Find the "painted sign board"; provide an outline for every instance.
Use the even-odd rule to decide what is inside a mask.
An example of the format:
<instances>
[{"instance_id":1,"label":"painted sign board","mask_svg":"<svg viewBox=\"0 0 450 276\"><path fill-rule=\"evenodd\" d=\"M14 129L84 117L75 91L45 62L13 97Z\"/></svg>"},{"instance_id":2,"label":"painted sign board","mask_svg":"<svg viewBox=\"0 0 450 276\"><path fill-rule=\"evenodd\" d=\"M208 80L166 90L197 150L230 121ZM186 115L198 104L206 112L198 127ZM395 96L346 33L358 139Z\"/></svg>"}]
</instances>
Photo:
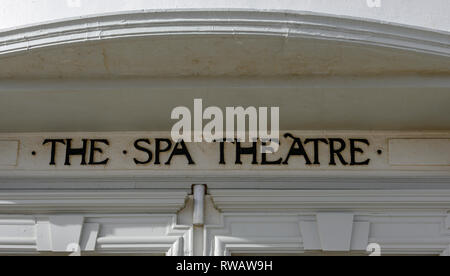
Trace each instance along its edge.
<instances>
[{"instance_id":1,"label":"painted sign board","mask_svg":"<svg viewBox=\"0 0 450 276\"><path fill-rule=\"evenodd\" d=\"M262 153L260 143L240 142L188 143L171 141L169 133L160 132L122 133L47 133L25 134L0 134L0 171L104 171L139 170L162 171L185 170L202 172L211 170L262 171L342 170L346 171L363 170L414 170L418 169L450 171L450 133L351 132L283 131L280 138L280 149L274 153Z\"/></svg>"}]
</instances>

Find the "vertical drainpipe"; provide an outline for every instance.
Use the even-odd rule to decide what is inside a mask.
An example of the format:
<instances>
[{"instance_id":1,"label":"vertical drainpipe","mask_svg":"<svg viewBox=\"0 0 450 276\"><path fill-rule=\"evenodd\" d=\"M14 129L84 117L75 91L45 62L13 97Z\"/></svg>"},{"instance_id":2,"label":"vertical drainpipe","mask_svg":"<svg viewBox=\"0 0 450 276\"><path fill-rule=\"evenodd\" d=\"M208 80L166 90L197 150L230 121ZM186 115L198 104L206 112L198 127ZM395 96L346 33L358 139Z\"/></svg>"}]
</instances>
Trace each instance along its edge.
<instances>
[{"instance_id":1,"label":"vertical drainpipe","mask_svg":"<svg viewBox=\"0 0 450 276\"><path fill-rule=\"evenodd\" d=\"M194 204L193 221L193 225L196 226L203 226L204 224L204 213L205 203L206 185L194 185L193 188Z\"/></svg>"}]
</instances>

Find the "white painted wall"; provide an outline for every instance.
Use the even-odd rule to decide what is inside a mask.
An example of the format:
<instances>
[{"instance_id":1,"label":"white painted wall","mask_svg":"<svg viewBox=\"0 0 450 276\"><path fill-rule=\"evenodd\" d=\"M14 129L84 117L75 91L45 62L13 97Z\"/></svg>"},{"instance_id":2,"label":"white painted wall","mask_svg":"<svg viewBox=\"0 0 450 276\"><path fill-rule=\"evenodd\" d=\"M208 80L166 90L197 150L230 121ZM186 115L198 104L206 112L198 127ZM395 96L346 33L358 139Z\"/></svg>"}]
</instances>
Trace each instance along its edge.
<instances>
[{"instance_id":1,"label":"white painted wall","mask_svg":"<svg viewBox=\"0 0 450 276\"><path fill-rule=\"evenodd\" d=\"M445 0L322 0L192 0L63 0L0 0L0 29L9 28L46 21L111 12L133 11L147 9L164 10L169 9L250 9L273 10L305 11L326 13L344 16L360 17L429 28L446 31L450 31L450 1Z\"/></svg>"}]
</instances>

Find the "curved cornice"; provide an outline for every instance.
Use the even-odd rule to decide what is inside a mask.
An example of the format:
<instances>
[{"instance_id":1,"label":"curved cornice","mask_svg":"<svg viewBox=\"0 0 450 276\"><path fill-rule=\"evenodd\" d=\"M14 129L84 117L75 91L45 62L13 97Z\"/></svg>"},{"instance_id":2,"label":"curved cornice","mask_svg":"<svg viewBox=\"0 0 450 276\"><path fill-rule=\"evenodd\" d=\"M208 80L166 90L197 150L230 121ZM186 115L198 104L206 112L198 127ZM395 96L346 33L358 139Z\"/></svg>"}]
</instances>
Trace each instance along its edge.
<instances>
[{"instance_id":1,"label":"curved cornice","mask_svg":"<svg viewBox=\"0 0 450 276\"><path fill-rule=\"evenodd\" d=\"M442 56L450 57L450 34L448 33L383 22L321 14L244 10L217 10L213 11L197 10L179 10L177 11L153 11L133 12L95 16L47 23L0 32L0 55L7 55L45 47L68 44L131 37L194 35L233 35L278 36L286 39L295 38L310 38L337 41L344 41L354 43L394 48Z\"/></svg>"}]
</instances>

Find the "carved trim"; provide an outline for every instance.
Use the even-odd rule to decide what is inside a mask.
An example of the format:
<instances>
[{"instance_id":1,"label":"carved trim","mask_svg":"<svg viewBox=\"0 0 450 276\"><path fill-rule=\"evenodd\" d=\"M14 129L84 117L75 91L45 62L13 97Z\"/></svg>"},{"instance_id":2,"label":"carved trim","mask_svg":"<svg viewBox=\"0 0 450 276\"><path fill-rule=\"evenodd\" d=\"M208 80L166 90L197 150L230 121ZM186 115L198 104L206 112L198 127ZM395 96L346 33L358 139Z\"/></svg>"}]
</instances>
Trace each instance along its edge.
<instances>
[{"instance_id":1,"label":"carved trim","mask_svg":"<svg viewBox=\"0 0 450 276\"><path fill-rule=\"evenodd\" d=\"M38 174L31 172L11 172L5 171L0 173L0 191L43 189L76 189L93 190L116 189L172 189L176 188L186 190L186 184L190 185L196 183L207 184L209 188L240 189L250 189L256 187L260 189L272 189L276 187L280 189L326 189L330 190L337 189L377 189L445 189L449 188L450 178L449 172L443 171L410 171L406 172L398 171L352 171L348 172L336 171L272 171L268 172L236 171L204 171L200 176L198 172L184 171L171 171L170 175L155 171L124 171L119 173L89 172L53 172L50 176L48 173Z\"/></svg>"},{"instance_id":2,"label":"carved trim","mask_svg":"<svg viewBox=\"0 0 450 276\"><path fill-rule=\"evenodd\" d=\"M167 231L165 236L145 236L145 237L133 235L134 236L103 236L98 238L95 251L99 254L110 253L134 253L157 254L163 254L167 256L193 256L193 229L191 226L179 225L177 223L177 215L154 215L142 216L138 215L135 222L139 222L141 217L142 218L150 219L150 221L155 220L168 219ZM115 215L105 217L114 221L114 218L124 218L131 219L133 216L121 216ZM90 221L102 221L102 217L97 217L95 218L91 218Z\"/></svg>"},{"instance_id":3,"label":"carved trim","mask_svg":"<svg viewBox=\"0 0 450 276\"><path fill-rule=\"evenodd\" d=\"M275 216L263 214L224 214L222 217L222 224L218 225L211 225L205 226L204 235L204 256L229 256L234 253L303 253L303 243L298 225L298 215L275 214ZM288 235L275 231L268 235L269 230L263 235L257 231L270 226L274 226L279 228L281 223L289 224L293 224L297 225L297 235ZM240 224L245 225L249 235L243 236L238 233L233 233L232 225L239 227ZM255 228L247 228L254 223ZM254 236L249 234L254 232Z\"/></svg>"},{"instance_id":4,"label":"carved trim","mask_svg":"<svg viewBox=\"0 0 450 276\"><path fill-rule=\"evenodd\" d=\"M215 243L214 252L214 256L230 256L233 252L246 253L256 253L263 251L266 253L275 253L279 252L288 253L290 252L295 253L299 253L303 252L301 249L302 245L301 241L297 238L278 238L274 237L268 238L263 238L243 239L231 237L223 236L216 236L214 241Z\"/></svg>"},{"instance_id":5,"label":"carved trim","mask_svg":"<svg viewBox=\"0 0 450 276\"><path fill-rule=\"evenodd\" d=\"M385 191L343 190L339 191L277 190L208 190L217 208L223 212L220 225L206 225L204 251L205 255L227 255L243 253L264 254L277 253L282 254L293 253L300 254L304 253L311 254L321 250L331 249L349 253L368 254L365 250L370 243L376 243L380 245L382 255L401 255L405 254L422 255L447 255L450 242L449 220L447 212L450 208L450 190L405 190ZM324 212L327 213L325 224L322 219L322 227L341 228L340 224L334 226L333 217L337 215L336 219L343 214L353 214L353 220L350 241L348 224L344 227L346 232L345 246L332 239L340 237L319 229L317 216ZM290 242L292 246L286 245ZM287 242L283 243L284 238Z\"/></svg>"},{"instance_id":6,"label":"carved trim","mask_svg":"<svg viewBox=\"0 0 450 276\"><path fill-rule=\"evenodd\" d=\"M215 206L220 210L224 212L240 212L274 210L309 211L314 210L338 210L368 211L419 210L435 210L450 209L450 190L323 190L220 190L210 189L209 192L212 196Z\"/></svg>"},{"instance_id":7,"label":"carved trim","mask_svg":"<svg viewBox=\"0 0 450 276\"><path fill-rule=\"evenodd\" d=\"M14 216L8 215L0 216L0 224L5 226L0 231L0 253L11 254L32 254L56 252L69 254L75 244L82 254L123 254L127 253L146 254L153 254L173 256L193 256L193 230L191 226L177 225L177 215L145 215L141 214L115 215L105 215L84 215L72 216L68 215L48 216ZM148 227L159 226L166 226L166 232L161 232L160 236L150 232L143 236L134 234L142 232L139 227L132 228L136 225L144 225ZM129 235L119 234L114 231L101 231L102 228L120 227L120 225L126 225L127 231L131 231ZM70 222L69 227L63 227L56 221L60 219ZM12 231L18 236L11 236Z\"/></svg>"},{"instance_id":8,"label":"carved trim","mask_svg":"<svg viewBox=\"0 0 450 276\"><path fill-rule=\"evenodd\" d=\"M450 56L450 46L447 33L433 31L396 24L388 24L379 22L303 12L299 13L281 11L223 10L207 11L197 10L180 10L178 11L152 11L123 13L89 17L79 19L48 23L19 29L14 29L0 33L0 54L7 54L56 45L130 37L193 35L197 34L220 35L246 35L269 36L298 37L310 37L327 40L343 41L397 48L443 56Z\"/></svg>"},{"instance_id":9,"label":"carved trim","mask_svg":"<svg viewBox=\"0 0 450 276\"><path fill-rule=\"evenodd\" d=\"M179 191L167 192L143 191L106 191L102 192L96 191L48 191L44 192L40 191L0 191L0 212L9 213L49 213L47 212L69 213L86 211L93 212L104 212L108 213L115 212L157 212L176 213L184 207L188 193Z\"/></svg>"}]
</instances>

